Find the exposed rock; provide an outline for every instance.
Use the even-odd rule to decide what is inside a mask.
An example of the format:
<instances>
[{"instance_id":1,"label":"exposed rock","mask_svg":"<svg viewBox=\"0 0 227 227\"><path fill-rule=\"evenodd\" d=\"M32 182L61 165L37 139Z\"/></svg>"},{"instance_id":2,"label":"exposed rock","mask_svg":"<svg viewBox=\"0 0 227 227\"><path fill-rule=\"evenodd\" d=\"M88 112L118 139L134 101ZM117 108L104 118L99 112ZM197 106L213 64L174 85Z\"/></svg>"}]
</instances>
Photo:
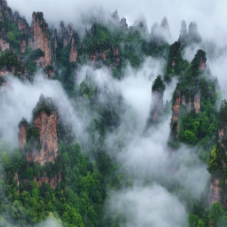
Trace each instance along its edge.
<instances>
[{"instance_id":1,"label":"exposed rock","mask_svg":"<svg viewBox=\"0 0 227 227\"><path fill-rule=\"evenodd\" d=\"M36 49L40 48L45 54L45 56L44 57L40 57L40 59L38 62L44 67L51 64L51 52L49 36L49 31L48 26L45 21L43 17L43 13L39 13L39 12L37 13L33 13L32 18L32 25L34 40L34 48Z\"/></svg>"},{"instance_id":2,"label":"exposed rock","mask_svg":"<svg viewBox=\"0 0 227 227\"><path fill-rule=\"evenodd\" d=\"M119 48L117 47L113 47L113 54L114 56L118 56L119 54Z\"/></svg>"},{"instance_id":3,"label":"exposed rock","mask_svg":"<svg viewBox=\"0 0 227 227\"><path fill-rule=\"evenodd\" d=\"M200 63L199 69L201 70L205 70L206 68L206 64L205 60L201 58Z\"/></svg>"},{"instance_id":4,"label":"exposed rock","mask_svg":"<svg viewBox=\"0 0 227 227\"><path fill-rule=\"evenodd\" d=\"M119 20L118 11L116 9L111 15L114 20L118 22L119 22Z\"/></svg>"},{"instance_id":5,"label":"exposed rock","mask_svg":"<svg viewBox=\"0 0 227 227\"><path fill-rule=\"evenodd\" d=\"M0 39L0 47L3 52L9 49L10 47L8 42L1 38Z\"/></svg>"},{"instance_id":6,"label":"exposed rock","mask_svg":"<svg viewBox=\"0 0 227 227\"><path fill-rule=\"evenodd\" d=\"M151 113L151 117L154 122L156 122L157 121L159 116L160 116L160 113L163 109L163 97L164 91L162 92L158 91L154 91L153 93L152 91L152 96Z\"/></svg>"},{"instance_id":7,"label":"exposed rock","mask_svg":"<svg viewBox=\"0 0 227 227\"><path fill-rule=\"evenodd\" d=\"M21 53L24 53L26 49L27 44L26 46L26 40L21 40L20 43L20 49Z\"/></svg>"},{"instance_id":8,"label":"exposed rock","mask_svg":"<svg viewBox=\"0 0 227 227\"><path fill-rule=\"evenodd\" d=\"M94 61L96 61L100 58L105 61L107 60L107 52L103 50L99 50L101 51L91 52L90 55L90 61L96 62Z\"/></svg>"},{"instance_id":9,"label":"exposed rock","mask_svg":"<svg viewBox=\"0 0 227 227\"><path fill-rule=\"evenodd\" d=\"M199 113L200 111L200 103L201 102L200 98L201 100L200 93L197 93L194 98L194 108L196 113Z\"/></svg>"},{"instance_id":10,"label":"exposed rock","mask_svg":"<svg viewBox=\"0 0 227 227\"><path fill-rule=\"evenodd\" d=\"M124 28L125 29L129 28L128 27L128 25L125 18L122 18L120 21L120 23Z\"/></svg>"},{"instance_id":11,"label":"exposed rock","mask_svg":"<svg viewBox=\"0 0 227 227\"><path fill-rule=\"evenodd\" d=\"M20 147L21 147L23 150L26 143L27 132L26 129L25 125L20 125L19 128L19 133L18 138Z\"/></svg>"},{"instance_id":12,"label":"exposed rock","mask_svg":"<svg viewBox=\"0 0 227 227\"><path fill-rule=\"evenodd\" d=\"M182 95L181 100L181 104L185 106L186 105L185 96L186 95Z\"/></svg>"},{"instance_id":13,"label":"exposed rock","mask_svg":"<svg viewBox=\"0 0 227 227\"><path fill-rule=\"evenodd\" d=\"M211 177L210 184L210 191L211 191L209 200L210 204L212 204L220 200L221 196L220 197L221 187L219 185L220 181L220 178L216 178L212 179Z\"/></svg>"},{"instance_id":14,"label":"exposed rock","mask_svg":"<svg viewBox=\"0 0 227 227\"><path fill-rule=\"evenodd\" d=\"M153 122L157 122L158 118L162 115L163 109L163 99L165 88L165 86L161 78L161 76L158 76L154 81L153 85L152 86L152 99L150 113L150 118L152 121Z\"/></svg>"},{"instance_id":15,"label":"exposed rock","mask_svg":"<svg viewBox=\"0 0 227 227\"><path fill-rule=\"evenodd\" d=\"M180 42L184 42L185 40L188 36L187 28L186 23L187 22L183 21L182 20L180 33L179 40Z\"/></svg>"},{"instance_id":16,"label":"exposed rock","mask_svg":"<svg viewBox=\"0 0 227 227\"><path fill-rule=\"evenodd\" d=\"M201 42L202 40L202 39L199 33L197 28L197 24L195 22L191 22L189 25L189 32L188 30L189 37L190 39L196 42Z\"/></svg>"},{"instance_id":17,"label":"exposed rock","mask_svg":"<svg viewBox=\"0 0 227 227\"><path fill-rule=\"evenodd\" d=\"M26 19L21 17L19 13L20 12L15 12L13 16L14 21L18 24L18 29L20 30L21 34L25 34L28 33L28 27L29 27L27 22Z\"/></svg>"},{"instance_id":18,"label":"exposed rock","mask_svg":"<svg viewBox=\"0 0 227 227\"><path fill-rule=\"evenodd\" d=\"M170 31L169 28L168 21L166 17L164 17L161 23L162 34L167 41L170 41L171 37Z\"/></svg>"},{"instance_id":19,"label":"exposed rock","mask_svg":"<svg viewBox=\"0 0 227 227\"><path fill-rule=\"evenodd\" d=\"M54 111L49 115L43 111L35 118L34 123L34 127L38 129L40 134L40 137L41 151L37 151L35 148L32 152L28 153L27 154L27 161L31 161L38 162L42 165L43 165L47 162L54 162L57 156L58 147L57 134L56 128L58 123L58 117L56 113Z\"/></svg>"},{"instance_id":20,"label":"exposed rock","mask_svg":"<svg viewBox=\"0 0 227 227\"><path fill-rule=\"evenodd\" d=\"M72 38L71 43L70 55L69 58L70 62L76 62L78 54L75 46L75 40L76 39Z\"/></svg>"},{"instance_id":21,"label":"exposed rock","mask_svg":"<svg viewBox=\"0 0 227 227\"><path fill-rule=\"evenodd\" d=\"M179 125L179 121L180 109L180 105L181 99L179 90L177 90L175 96L175 101L172 108L172 113L171 124L171 128L173 133L176 139L177 137L178 139Z\"/></svg>"},{"instance_id":22,"label":"exposed rock","mask_svg":"<svg viewBox=\"0 0 227 227\"><path fill-rule=\"evenodd\" d=\"M73 30L71 26L72 25L68 25L68 29L66 29L63 22L61 22L60 25L60 31L59 36L61 41L63 45L63 47L67 46L69 44L73 34Z\"/></svg>"},{"instance_id":23,"label":"exposed rock","mask_svg":"<svg viewBox=\"0 0 227 227\"><path fill-rule=\"evenodd\" d=\"M57 186L61 181L61 174L59 171L58 175L59 176L55 175L51 178L48 178L47 173L45 172L43 177L42 177L39 179L36 178L38 177L34 177L34 181L36 181L37 182L39 187L41 187L42 183L45 182L45 183L50 185L52 189L55 189Z\"/></svg>"},{"instance_id":24,"label":"exposed rock","mask_svg":"<svg viewBox=\"0 0 227 227\"><path fill-rule=\"evenodd\" d=\"M189 110L190 112L192 108L191 105L192 105L191 102L191 98L189 98Z\"/></svg>"},{"instance_id":25,"label":"exposed rock","mask_svg":"<svg viewBox=\"0 0 227 227\"><path fill-rule=\"evenodd\" d=\"M8 70L6 66L5 66L1 68L0 73L0 77L2 77L6 76L10 74L14 75L15 73L15 67L14 66L10 67L10 70Z\"/></svg>"},{"instance_id":26,"label":"exposed rock","mask_svg":"<svg viewBox=\"0 0 227 227\"><path fill-rule=\"evenodd\" d=\"M54 47L53 54L55 58L56 58L58 46L58 42L57 31L58 30L54 29L53 34L53 39Z\"/></svg>"},{"instance_id":27,"label":"exposed rock","mask_svg":"<svg viewBox=\"0 0 227 227\"><path fill-rule=\"evenodd\" d=\"M14 180L16 181L17 185L18 188L20 183L19 181L18 172L16 171L14 175Z\"/></svg>"}]
</instances>

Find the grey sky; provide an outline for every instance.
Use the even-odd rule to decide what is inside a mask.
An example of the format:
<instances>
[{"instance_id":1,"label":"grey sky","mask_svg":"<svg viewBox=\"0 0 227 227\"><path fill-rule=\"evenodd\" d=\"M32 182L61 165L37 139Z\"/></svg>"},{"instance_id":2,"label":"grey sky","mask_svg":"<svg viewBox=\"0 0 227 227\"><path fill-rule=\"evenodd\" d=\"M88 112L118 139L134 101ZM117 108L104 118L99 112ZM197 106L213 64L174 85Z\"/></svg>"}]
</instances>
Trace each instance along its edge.
<instances>
[{"instance_id":1,"label":"grey sky","mask_svg":"<svg viewBox=\"0 0 227 227\"><path fill-rule=\"evenodd\" d=\"M85 0L81 1L69 0L17 0L8 0L8 5L14 10L16 9L30 21L31 17L33 11L42 11L47 21L58 21L62 19L67 22L72 22L77 25L81 13L87 13L88 15L94 12L95 7L97 8L101 7L108 12L112 12L116 9L118 10L120 17L126 17L129 24L132 24L137 17L145 16L148 24L149 30L154 22L160 22L165 15L168 19L173 39L174 42L178 37L180 28L181 20L185 20L187 24L192 21L196 21L201 35L210 38L214 36L225 34L227 29L224 22L227 21L227 15L225 11L227 4L224 0L186 0L188 1L180 0L123 0L125 1L119 0L110 1L104 0Z\"/></svg>"}]
</instances>

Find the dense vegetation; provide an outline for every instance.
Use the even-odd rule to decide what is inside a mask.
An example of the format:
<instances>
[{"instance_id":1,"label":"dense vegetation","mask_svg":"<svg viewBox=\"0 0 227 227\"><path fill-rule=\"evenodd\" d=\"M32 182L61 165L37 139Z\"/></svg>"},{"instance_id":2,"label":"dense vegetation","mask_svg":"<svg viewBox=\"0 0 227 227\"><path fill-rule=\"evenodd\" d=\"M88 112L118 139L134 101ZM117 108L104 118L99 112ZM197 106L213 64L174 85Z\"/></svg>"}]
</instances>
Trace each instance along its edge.
<instances>
[{"instance_id":1,"label":"dense vegetation","mask_svg":"<svg viewBox=\"0 0 227 227\"><path fill-rule=\"evenodd\" d=\"M53 57L51 64L43 68L37 67L36 62L39 58L45 56L45 52L39 48L33 49L28 44L23 54L20 49L20 41L25 40L27 44L32 35L31 31L26 32L19 29L17 20L13 19L14 15L11 10L4 2L0 0L2 16L0 23L0 35L10 45L10 50L2 51L0 58L0 70L8 70L21 79L27 77L31 82L35 73L40 70L47 74L49 79L58 80L62 85L78 115L82 119L89 114L90 119L82 136L87 138L86 142L79 143L79 135L75 135L71 123L64 123L59 116L57 128L58 148L58 155L55 160L44 165L27 160L30 151L40 152L42 147L40 139L40 131L34 125L34 121L43 111L49 116L53 111L60 115L55 103L57 101L47 97L41 96L39 102L34 104L31 122L23 118L19 124L19 128L23 126L26 130L26 143L24 148L13 148L5 141L0 140L0 226L6 226L10 223L15 226L34 226L49 218L54 220L61 226L68 227L125 226L125 218L116 214L112 220L105 212L105 202L110 191L114 189L121 189L122 185L131 186L133 179L127 179L119 164L111 155L112 149L105 144L105 140L109 134L119 127L122 113L127 112L128 108L120 94L111 93L107 84L101 88L97 84L93 75L87 72L86 77L80 84L76 82L75 78L82 65L90 64L95 69L106 67L115 80L119 81L126 76L125 69L129 63L135 71L140 68L146 57L165 60L163 75L159 75L154 81L151 87L151 92L161 92L160 98L168 87L174 76L178 81L177 85L172 97L172 106L180 99L178 117L179 122L172 122L170 135L168 143L168 149L175 151L184 144L195 149L200 160L206 164L212 178L220 178L221 198L209 207L208 197L209 189L205 189L204 193L198 201L176 181L172 180L172 185L162 182L169 191L174 193L179 197L190 212L188 216L188 227L207 227L226 226L227 220L226 196L227 190L226 180L227 176L227 157L226 153L227 143L225 136L220 140L218 136L218 131L225 130L227 122L227 100L222 101L219 112L216 108L219 100L217 81L206 66L206 54L202 49L198 50L193 60L189 62L182 57L184 49L191 44L201 42L201 37L197 34L191 34L170 45L165 41L165 37L156 37L147 33L142 23L128 28L112 21L105 24L96 21L82 38L76 31L68 32L61 22L62 33L56 38L53 31L48 26L41 12L33 14L35 20L39 21L45 35L49 39ZM163 104L161 99L159 104L162 109L159 113L159 121L155 123L154 119L148 119L147 129L157 126L167 115L171 108L169 103ZM73 38L78 57L76 61L70 62L71 43ZM0 86L4 85L5 79L0 76ZM120 141L117 145L120 151L123 146ZM26 19L20 18L24 23L28 27ZM150 185L152 180L148 178L146 183ZM196 108L194 103L198 104Z\"/></svg>"}]
</instances>

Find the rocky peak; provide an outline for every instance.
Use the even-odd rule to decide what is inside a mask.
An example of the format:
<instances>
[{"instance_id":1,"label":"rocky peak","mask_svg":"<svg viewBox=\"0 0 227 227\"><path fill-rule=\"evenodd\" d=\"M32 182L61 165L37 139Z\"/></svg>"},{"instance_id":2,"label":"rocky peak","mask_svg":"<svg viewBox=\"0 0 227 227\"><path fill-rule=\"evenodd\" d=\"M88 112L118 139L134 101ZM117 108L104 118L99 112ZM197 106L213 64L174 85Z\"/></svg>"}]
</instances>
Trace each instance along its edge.
<instances>
[{"instance_id":1,"label":"rocky peak","mask_svg":"<svg viewBox=\"0 0 227 227\"><path fill-rule=\"evenodd\" d=\"M171 126L171 130L173 138L173 139L177 139L178 138L179 128L180 109L181 100L180 91L178 90L176 90L174 96L174 98L172 110Z\"/></svg>"},{"instance_id":2,"label":"rocky peak","mask_svg":"<svg viewBox=\"0 0 227 227\"><path fill-rule=\"evenodd\" d=\"M40 48L44 53L45 54L44 57L40 57L39 60L39 64L43 67L50 65L51 61L51 57L50 38L48 26L43 16L43 12L39 12L35 13L35 11L32 16L32 26L34 41L34 49L36 49Z\"/></svg>"},{"instance_id":3,"label":"rocky peak","mask_svg":"<svg viewBox=\"0 0 227 227\"><path fill-rule=\"evenodd\" d=\"M123 17L120 21L120 23L124 28L125 29L129 28L128 27L128 25L126 21L126 18Z\"/></svg>"},{"instance_id":4,"label":"rocky peak","mask_svg":"<svg viewBox=\"0 0 227 227\"><path fill-rule=\"evenodd\" d=\"M140 28L138 29L144 33L148 33L148 28L147 24L146 19L142 17L143 18L141 18L136 21L134 22L136 23L134 23L137 28Z\"/></svg>"},{"instance_id":5,"label":"rocky peak","mask_svg":"<svg viewBox=\"0 0 227 227\"><path fill-rule=\"evenodd\" d=\"M119 22L119 18L118 11L116 9L111 15L114 20L118 22Z\"/></svg>"},{"instance_id":6,"label":"rocky peak","mask_svg":"<svg viewBox=\"0 0 227 227\"><path fill-rule=\"evenodd\" d=\"M187 22L183 21L182 20L180 33L179 40L180 42L184 42L188 35L188 33L186 23Z\"/></svg>"},{"instance_id":7,"label":"rocky peak","mask_svg":"<svg viewBox=\"0 0 227 227\"><path fill-rule=\"evenodd\" d=\"M163 42L170 41L171 39L171 38L168 22L166 17L164 17L161 23L161 25L157 24L159 23L154 23L151 29L151 37L159 42Z\"/></svg>"},{"instance_id":8,"label":"rocky peak","mask_svg":"<svg viewBox=\"0 0 227 227\"><path fill-rule=\"evenodd\" d=\"M58 46L58 41L57 30L55 29L53 29L52 39L53 45L53 56L56 58Z\"/></svg>"},{"instance_id":9,"label":"rocky peak","mask_svg":"<svg viewBox=\"0 0 227 227\"><path fill-rule=\"evenodd\" d=\"M189 31L188 29L189 38L194 41L197 42L201 42L202 40L202 39L199 33L197 28L197 24L195 22L191 22L189 25Z\"/></svg>"},{"instance_id":10,"label":"rocky peak","mask_svg":"<svg viewBox=\"0 0 227 227\"><path fill-rule=\"evenodd\" d=\"M73 29L71 25L68 25L68 28L66 29L63 22L60 22L60 34L59 34L61 42L62 42L63 46L67 46L70 42L73 34Z\"/></svg>"},{"instance_id":11,"label":"rocky peak","mask_svg":"<svg viewBox=\"0 0 227 227\"><path fill-rule=\"evenodd\" d=\"M152 86L152 98L150 114L150 118L153 122L157 122L158 118L161 116L163 109L163 97L165 89L165 86L162 80L160 74L155 80Z\"/></svg>"},{"instance_id":12,"label":"rocky peak","mask_svg":"<svg viewBox=\"0 0 227 227\"><path fill-rule=\"evenodd\" d=\"M26 119L23 118L21 122L20 122L18 126L19 128L19 132L18 136L19 144L22 149L24 149L25 143L26 145L27 131L28 123Z\"/></svg>"},{"instance_id":13,"label":"rocky peak","mask_svg":"<svg viewBox=\"0 0 227 227\"><path fill-rule=\"evenodd\" d=\"M75 40L74 37L72 37L71 42L70 56L69 57L70 62L76 62L78 54L76 48L75 44Z\"/></svg>"},{"instance_id":14,"label":"rocky peak","mask_svg":"<svg viewBox=\"0 0 227 227\"><path fill-rule=\"evenodd\" d=\"M41 95L39 101L33 111L33 121L31 125L30 125L23 120L19 125L19 144L23 150L25 144L31 142L29 150L26 152L26 156L27 161L32 161L44 165L48 162L54 162L57 156L58 146L57 134L58 116L56 111L53 107L52 100ZM37 145L40 144L40 151ZM33 139L37 137L37 140ZM32 142L31 140L32 137Z\"/></svg>"}]
</instances>

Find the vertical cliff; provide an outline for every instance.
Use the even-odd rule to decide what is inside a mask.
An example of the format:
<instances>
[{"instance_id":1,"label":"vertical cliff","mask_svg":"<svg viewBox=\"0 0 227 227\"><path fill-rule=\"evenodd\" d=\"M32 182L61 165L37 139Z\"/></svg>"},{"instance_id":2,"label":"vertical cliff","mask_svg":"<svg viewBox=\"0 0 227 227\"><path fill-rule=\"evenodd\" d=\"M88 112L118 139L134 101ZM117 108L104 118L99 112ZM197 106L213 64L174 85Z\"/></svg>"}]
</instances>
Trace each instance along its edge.
<instances>
[{"instance_id":1,"label":"vertical cliff","mask_svg":"<svg viewBox=\"0 0 227 227\"><path fill-rule=\"evenodd\" d=\"M18 137L20 146L23 150L27 142L26 152L27 161L32 161L44 165L48 162L54 162L57 156L58 146L57 130L58 120L58 116L54 107L51 99L41 96L37 105L33 111L33 122L29 125L27 121L24 118L19 124L19 135Z\"/></svg>"},{"instance_id":2,"label":"vertical cliff","mask_svg":"<svg viewBox=\"0 0 227 227\"><path fill-rule=\"evenodd\" d=\"M172 108L172 112L171 125L171 129L173 138L176 139L178 138L179 128L180 111L180 105L181 101L180 92L179 90L176 90L174 96L174 100Z\"/></svg>"},{"instance_id":3,"label":"vertical cliff","mask_svg":"<svg viewBox=\"0 0 227 227\"><path fill-rule=\"evenodd\" d=\"M157 122L160 117L161 117L163 110L163 97L165 89L165 86L162 80L160 74L155 80L152 86L152 98L150 112L150 118L152 121L153 122Z\"/></svg>"},{"instance_id":4,"label":"vertical cliff","mask_svg":"<svg viewBox=\"0 0 227 227\"><path fill-rule=\"evenodd\" d=\"M225 99L221 104L219 115L218 131L216 147L215 145L210 153L209 164L208 168L211 174L210 185L210 202L211 204L217 201L219 201L224 204L226 204L227 195L227 182L226 178L227 160L227 102Z\"/></svg>"},{"instance_id":5,"label":"vertical cliff","mask_svg":"<svg viewBox=\"0 0 227 227\"><path fill-rule=\"evenodd\" d=\"M194 99L194 105L195 113L199 113L200 111L200 107L201 103L200 105L201 99L201 97L199 92L195 94Z\"/></svg>"},{"instance_id":6,"label":"vertical cliff","mask_svg":"<svg viewBox=\"0 0 227 227\"><path fill-rule=\"evenodd\" d=\"M19 144L22 149L24 149L25 143L26 145L27 137L27 133L28 121L27 123L26 119L23 118L21 122L19 123L18 128L19 126L19 131L18 138Z\"/></svg>"},{"instance_id":7,"label":"vertical cliff","mask_svg":"<svg viewBox=\"0 0 227 227\"><path fill-rule=\"evenodd\" d=\"M41 150L33 149L33 151L29 152L27 155L27 161L31 161L38 162L42 165L43 165L48 162L54 162L57 156L58 145L57 136L57 130L56 130L58 122L58 118L56 113L54 112L48 115L46 112L43 111L39 113L39 114L34 120L34 127L38 130L40 135L39 140L39 141L41 145Z\"/></svg>"},{"instance_id":8,"label":"vertical cliff","mask_svg":"<svg viewBox=\"0 0 227 227\"><path fill-rule=\"evenodd\" d=\"M76 48L75 44L75 40L74 37L72 37L71 42L70 54L69 59L70 62L76 62L78 54Z\"/></svg>"},{"instance_id":9,"label":"vertical cliff","mask_svg":"<svg viewBox=\"0 0 227 227\"><path fill-rule=\"evenodd\" d=\"M38 49L39 48L45 53L44 57L40 57L38 63L43 67L50 65L51 61L51 53L50 36L48 26L44 18L43 17L43 13L41 12L34 13L36 12L34 12L32 16L32 28L34 40L33 46L34 44L34 49Z\"/></svg>"}]
</instances>

